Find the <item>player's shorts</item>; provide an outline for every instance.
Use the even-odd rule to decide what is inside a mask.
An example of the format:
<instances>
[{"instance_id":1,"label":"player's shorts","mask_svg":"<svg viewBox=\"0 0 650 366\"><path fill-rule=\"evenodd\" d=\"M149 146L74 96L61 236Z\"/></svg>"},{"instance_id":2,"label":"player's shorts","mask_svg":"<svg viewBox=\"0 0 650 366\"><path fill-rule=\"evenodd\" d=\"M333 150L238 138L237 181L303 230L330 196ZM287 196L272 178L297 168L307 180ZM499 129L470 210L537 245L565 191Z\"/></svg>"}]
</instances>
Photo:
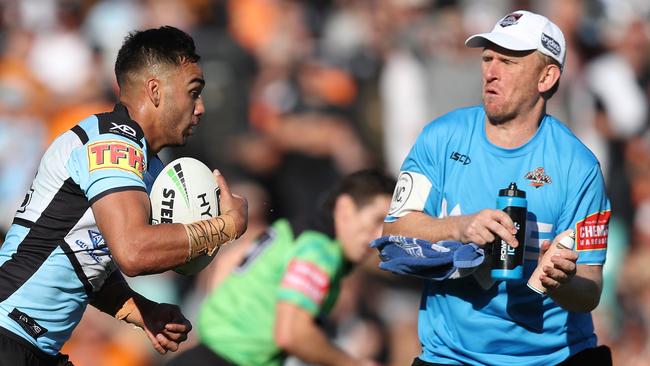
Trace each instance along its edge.
<instances>
[{"instance_id":1,"label":"player's shorts","mask_svg":"<svg viewBox=\"0 0 650 366\"><path fill-rule=\"evenodd\" d=\"M610 348L604 345L600 345L600 346L583 350L575 354L556 366L577 366L588 365L611 366L613 363ZM411 366L445 366L444 364L430 363L417 358L415 358Z\"/></svg>"},{"instance_id":2,"label":"player's shorts","mask_svg":"<svg viewBox=\"0 0 650 366\"><path fill-rule=\"evenodd\" d=\"M182 366L186 365L199 366L237 366L217 354L203 344L199 344L196 346L187 350L175 357L166 364L166 366Z\"/></svg>"},{"instance_id":3,"label":"player's shorts","mask_svg":"<svg viewBox=\"0 0 650 366\"><path fill-rule=\"evenodd\" d=\"M68 359L67 355L60 354L56 356L49 355L40 350L35 346L27 342L18 336L0 327L0 366L74 366Z\"/></svg>"}]
</instances>

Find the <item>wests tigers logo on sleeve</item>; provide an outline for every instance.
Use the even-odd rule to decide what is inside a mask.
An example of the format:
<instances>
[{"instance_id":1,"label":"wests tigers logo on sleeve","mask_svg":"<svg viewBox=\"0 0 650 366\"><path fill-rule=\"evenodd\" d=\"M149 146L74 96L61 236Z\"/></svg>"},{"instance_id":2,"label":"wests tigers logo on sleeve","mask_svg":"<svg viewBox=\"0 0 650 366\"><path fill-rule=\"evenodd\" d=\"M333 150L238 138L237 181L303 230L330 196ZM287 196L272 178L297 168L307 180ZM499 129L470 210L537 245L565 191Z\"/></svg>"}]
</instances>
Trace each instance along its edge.
<instances>
[{"instance_id":1,"label":"wests tigers logo on sleeve","mask_svg":"<svg viewBox=\"0 0 650 366\"><path fill-rule=\"evenodd\" d=\"M584 220L580 221L576 224L576 248L578 251L603 249L607 248L608 232L608 227L611 211L601 211L587 216Z\"/></svg>"},{"instance_id":2,"label":"wests tigers logo on sleeve","mask_svg":"<svg viewBox=\"0 0 650 366\"><path fill-rule=\"evenodd\" d=\"M87 145L88 158L89 164L89 171L92 172L101 169L118 169L133 173L142 179L145 166L144 153L140 148L120 140L106 140L93 143Z\"/></svg>"}]
</instances>

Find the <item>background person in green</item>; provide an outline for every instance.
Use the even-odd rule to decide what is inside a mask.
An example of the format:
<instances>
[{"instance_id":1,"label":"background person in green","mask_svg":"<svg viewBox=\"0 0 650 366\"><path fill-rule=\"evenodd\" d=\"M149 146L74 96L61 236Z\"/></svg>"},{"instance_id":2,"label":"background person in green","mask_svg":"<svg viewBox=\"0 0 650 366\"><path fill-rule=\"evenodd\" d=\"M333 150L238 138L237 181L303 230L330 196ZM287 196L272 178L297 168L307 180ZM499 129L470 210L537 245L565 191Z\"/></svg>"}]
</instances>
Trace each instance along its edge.
<instances>
[{"instance_id":1,"label":"background person in green","mask_svg":"<svg viewBox=\"0 0 650 366\"><path fill-rule=\"evenodd\" d=\"M376 171L365 170L344 177L330 193L324 205L320 216L303 223L280 219L275 222L255 241L237 267L206 299L201 308L198 321L199 345L179 355L169 365L213 366L218 365L281 365L290 354L310 364L343 366L348 365L375 365L375 361L355 359L332 343L315 322L316 317L329 313L338 296L341 279L370 254L369 243L381 234L383 219L388 209L395 182L392 178Z\"/></svg>"}]
</instances>

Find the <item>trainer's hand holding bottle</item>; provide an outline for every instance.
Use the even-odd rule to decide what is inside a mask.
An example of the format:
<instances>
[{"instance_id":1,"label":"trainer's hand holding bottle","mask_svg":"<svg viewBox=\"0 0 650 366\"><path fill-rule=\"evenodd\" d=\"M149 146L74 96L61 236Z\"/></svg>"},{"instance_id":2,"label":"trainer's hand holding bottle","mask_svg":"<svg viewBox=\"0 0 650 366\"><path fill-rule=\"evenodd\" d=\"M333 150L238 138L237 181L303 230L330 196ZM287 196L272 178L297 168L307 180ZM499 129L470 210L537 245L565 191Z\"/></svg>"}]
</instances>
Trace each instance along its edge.
<instances>
[{"instance_id":1,"label":"trainer's hand holding bottle","mask_svg":"<svg viewBox=\"0 0 650 366\"><path fill-rule=\"evenodd\" d=\"M498 236L492 244L492 252L493 260L491 272L492 279L497 280L518 280L523 278L523 270L525 246L527 207L526 192L518 189L516 183L512 182L507 188L500 190L497 200L497 208L503 210L512 220L517 231L515 237L519 243L516 248L511 246L505 241Z\"/></svg>"}]
</instances>

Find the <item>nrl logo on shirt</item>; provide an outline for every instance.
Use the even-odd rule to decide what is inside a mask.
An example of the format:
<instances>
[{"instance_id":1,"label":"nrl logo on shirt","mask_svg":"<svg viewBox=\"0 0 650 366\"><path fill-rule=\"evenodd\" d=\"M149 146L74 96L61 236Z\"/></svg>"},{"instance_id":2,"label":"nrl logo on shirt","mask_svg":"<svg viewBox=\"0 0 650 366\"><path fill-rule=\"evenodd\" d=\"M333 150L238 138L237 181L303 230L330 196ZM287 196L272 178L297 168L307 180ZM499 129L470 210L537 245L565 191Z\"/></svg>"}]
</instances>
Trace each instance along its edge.
<instances>
[{"instance_id":1,"label":"nrl logo on shirt","mask_svg":"<svg viewBox=\"0 0 650 366\"><path fill-rule=\"evenodd\" d=\"M552 184L552 178L546 174L543 167L539 167L527 173L524 178L531 181L531 186L538 188L546 184Z\"/></svg>"}]
</instances>

